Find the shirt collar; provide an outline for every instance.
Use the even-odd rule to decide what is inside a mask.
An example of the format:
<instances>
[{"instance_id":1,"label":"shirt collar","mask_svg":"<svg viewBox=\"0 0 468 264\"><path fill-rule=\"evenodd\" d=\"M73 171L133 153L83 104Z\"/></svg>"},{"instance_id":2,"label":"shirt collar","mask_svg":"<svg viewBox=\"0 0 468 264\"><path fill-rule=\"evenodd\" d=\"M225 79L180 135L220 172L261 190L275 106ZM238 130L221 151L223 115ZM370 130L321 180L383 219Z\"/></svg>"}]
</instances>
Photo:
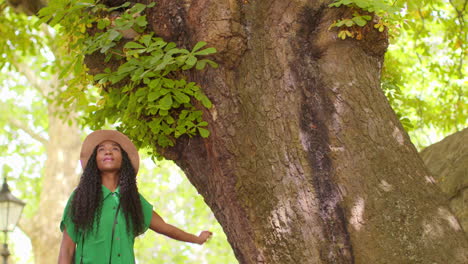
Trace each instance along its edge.
<instances>
[{"instance_id":1,"label":"shirt collar","mask_svg":"<svg viewBox=\"0 0 468 264\"><path fill-rule=\"evenodd\" d=\"M103 185L102 184L103 199L106 199L109 195L113 194L112 193L108 188ZM117 186L116 190L113 192L120 196L120 186Z\"/></svg>"}]
</instances>

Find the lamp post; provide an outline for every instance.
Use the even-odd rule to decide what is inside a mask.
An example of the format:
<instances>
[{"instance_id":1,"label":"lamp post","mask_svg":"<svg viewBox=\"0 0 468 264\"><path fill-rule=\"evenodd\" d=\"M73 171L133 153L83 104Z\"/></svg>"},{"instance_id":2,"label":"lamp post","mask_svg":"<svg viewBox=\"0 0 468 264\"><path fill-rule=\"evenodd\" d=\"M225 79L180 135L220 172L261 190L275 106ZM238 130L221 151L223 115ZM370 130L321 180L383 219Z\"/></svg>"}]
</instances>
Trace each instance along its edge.
<instances>
[{"instance_id":1,"label":"lamp post","mask_svg":"<svg viewBox=\"0 0 468 264\"><path fill-rule=\"evenodd\" d=\"M10 255L8 248L7 241L7 232L12 232L20 218L25 203L20 200L12 195L9 189L6 178L5 176L2 188L0 192L0 229L4 234L4 241L3 248L1 254L3 257L4 264L7 264L7 260Z\"/></svg>"}]
</instances>

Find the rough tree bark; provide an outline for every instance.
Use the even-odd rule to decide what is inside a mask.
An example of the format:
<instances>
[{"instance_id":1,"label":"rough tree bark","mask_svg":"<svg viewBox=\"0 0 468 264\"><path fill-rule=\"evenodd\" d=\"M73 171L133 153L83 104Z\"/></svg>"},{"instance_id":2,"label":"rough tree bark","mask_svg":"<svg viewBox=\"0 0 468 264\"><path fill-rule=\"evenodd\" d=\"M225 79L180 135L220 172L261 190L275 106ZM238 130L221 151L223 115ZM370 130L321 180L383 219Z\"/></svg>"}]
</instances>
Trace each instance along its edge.
<instances>
[{"instance_id":1,"label":"rough tree bark","mask_svg":"<svg viewBox=\"0 0 468 264\"><path fill-rule=\"evenodd\" d=\"M447 194L450 202L450 207L456 216L466 234L468 227L468 212L467 208L468 200L468 145L465 143L468 142L468 128L465 128L464 130L457 132L430 146L424 149L420 154L430 172L434 175L437 183L445 194Z\"/></svg>"},{"instance_id":2,"label":"rough tree bark","mask_svg":"<svg viewBox=\"0 0 468 264\"><path fill-rule=\"evenodd\" d=\"M345 9L327 8L330 1L236 0L158 0L156 6L147 13L153 29L158 35L189 47L202 39L219 50L215 58L221 68L189 73L191 79L200 83L214 104L213 109L203 111L212 135L208 138L181 139L173 148L162 153L168 158L175 160L205 199L224 229L239 263L467 263L468 242L459 224L447 206L447 200L436 186L380 89L380 73L387 44L387 37L368 26L363 30L364 40L340 40L328 28L333 21L351 12Z\"/></svg>"}]
</instances>

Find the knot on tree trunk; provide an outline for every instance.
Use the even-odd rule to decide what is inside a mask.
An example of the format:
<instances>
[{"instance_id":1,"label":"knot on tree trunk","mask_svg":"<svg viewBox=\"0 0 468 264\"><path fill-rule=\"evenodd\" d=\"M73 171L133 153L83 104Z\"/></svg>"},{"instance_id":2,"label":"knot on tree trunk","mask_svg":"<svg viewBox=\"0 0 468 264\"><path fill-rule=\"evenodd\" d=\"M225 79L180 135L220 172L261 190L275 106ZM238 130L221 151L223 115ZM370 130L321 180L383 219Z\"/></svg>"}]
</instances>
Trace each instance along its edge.
<instances>
[{"instance_id":1,"label":"knot on tree trunk","mask_svg":"<svg viewBox=\"0 0 468 264\"><path fill-rule=\"evenodd\" d=\"M157 35L161 37L167 41L172 41L177 43L183 46L187 46L190 36L189 27L187 27L186 22L187 12L186 8L188 7L183 1L163 0L158 1L156 6L147 11L147 15L152 29Z\"/></svg>"},{"instance_id":2,"label":"knot on tree trunk","mask_svg":"<svg viewBox=\"0 0 468 264\"><path fill-rule=\"evenodd\" d=\"M44 2L41 0L7 0L7 2L16 12L20 13L24 13L29 16L36 15L39 10L45 6Z\"/></svg>"}]
</instances>

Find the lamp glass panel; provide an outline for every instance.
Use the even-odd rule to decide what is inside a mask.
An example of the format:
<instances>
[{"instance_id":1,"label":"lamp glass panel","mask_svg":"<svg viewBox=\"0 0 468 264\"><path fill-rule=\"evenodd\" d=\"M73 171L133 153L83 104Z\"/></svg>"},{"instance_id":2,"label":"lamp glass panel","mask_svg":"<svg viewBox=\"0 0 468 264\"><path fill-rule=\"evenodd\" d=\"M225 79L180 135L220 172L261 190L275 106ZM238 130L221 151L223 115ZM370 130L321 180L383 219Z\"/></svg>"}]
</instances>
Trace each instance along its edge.
<instances>
[{"instance_id":1,"label":"lamp glass panel","mask_svg":"<svg viewBox=\"0 0 468 264\"><path fill-rule=\"evenodd\" d=\"M0 231L5 231L7 230L8 218L8 205L11 203L7 202L3 202L1 203L0 204Z\"/></svg>"},{"instance_id":2,"label":"lamp glass panel","mask_svg":"<svg viewBox=\"0 0 468 264\"><path fill-rule=\"evenodd\" d=\"M23 207L24 206L16 203L10 203L8 222L8 226L7 227L8 231L13 231L13 230L17 224L21 215Z\"/></svg>"},{"instance_id":3,"label":"lamp glass panel","mask_svg":"<svg viewBox=\"0 0 468 264\"><path fill-rule=\"evenodd\" d=\"M7 202L2 202L4 203L0 203L0 227L1 231L13 231L13 230L17 224L17 223L22 212L23 207L24 206L17 203Z\"/></svg>"}]
</instances>

